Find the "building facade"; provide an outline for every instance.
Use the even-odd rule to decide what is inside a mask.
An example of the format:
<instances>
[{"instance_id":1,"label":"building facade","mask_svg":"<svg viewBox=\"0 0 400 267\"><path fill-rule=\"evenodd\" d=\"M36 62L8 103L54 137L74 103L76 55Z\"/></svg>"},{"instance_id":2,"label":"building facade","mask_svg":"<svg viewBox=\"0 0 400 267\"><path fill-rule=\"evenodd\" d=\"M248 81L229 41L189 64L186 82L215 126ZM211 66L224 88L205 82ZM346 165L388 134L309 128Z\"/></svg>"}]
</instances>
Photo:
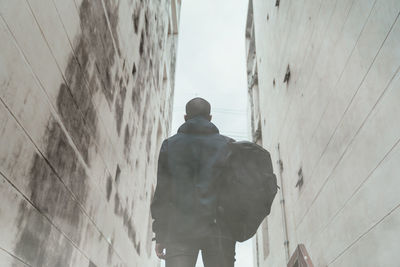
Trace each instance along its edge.
<instances>
[{"instance_id":1,"label":"building facade","mask_svg":"<svg viewBox=\"0 0 400 267\"><path fill-rule=\"evenodd\" d=\"M170 127L180 5L181 0L119 0L115 1L97 0L55 0L47 1L25 0L0 0L0 230L0 266L141 266L158 266L159 262L154 255L149 207L156 181L156 165L159 148Z\"/></svg>"},{"instance_id":2,"label":"building facade","mask_svg":"<svg viewBox=\"0 0 400 267\"><path fill-rule=\"evenodd\" d=\"M322 1L250 0L246 31L247 67L251 129L254 140L271 152L275 171L281 188L273 204L272 211L257 233L254 249L256 267L277 266L286 266L299 244L303 244L315 266L399 266L400 258L400 181L399 176L400 142L400 72L400 1L394 0L385 1L343 0Z\"/></svg>"}]
</instances>

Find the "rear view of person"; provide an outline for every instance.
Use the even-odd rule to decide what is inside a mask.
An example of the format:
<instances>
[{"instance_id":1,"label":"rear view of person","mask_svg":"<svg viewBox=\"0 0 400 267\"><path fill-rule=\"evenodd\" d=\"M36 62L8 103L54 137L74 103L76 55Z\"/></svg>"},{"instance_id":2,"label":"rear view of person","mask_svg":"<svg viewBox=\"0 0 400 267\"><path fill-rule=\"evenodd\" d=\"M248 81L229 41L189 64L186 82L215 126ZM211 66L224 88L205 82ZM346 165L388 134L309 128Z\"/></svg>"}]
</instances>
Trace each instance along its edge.
<instances>
[{"instance_id":1,"label":"rear view of person","mask_svg":"<svg viewBox=\"0 0 400 267\"><path fill-rule=\"evenodd\" d=\"M194 267L201 249L205 267L234 267L235 241L225 225L224 221L217 219L218 205L220 167L216 166L219 155L233 139L219 134L218 128L211 122L210 105L207 101L201 98L194 98L187 103L186 108L185 123L180 126L177 134L165 140L162 145L159 157L157 185L151 207L156 243L156 252L158 257L166 260L166 267Z\"/></svg>"}]
</instances>

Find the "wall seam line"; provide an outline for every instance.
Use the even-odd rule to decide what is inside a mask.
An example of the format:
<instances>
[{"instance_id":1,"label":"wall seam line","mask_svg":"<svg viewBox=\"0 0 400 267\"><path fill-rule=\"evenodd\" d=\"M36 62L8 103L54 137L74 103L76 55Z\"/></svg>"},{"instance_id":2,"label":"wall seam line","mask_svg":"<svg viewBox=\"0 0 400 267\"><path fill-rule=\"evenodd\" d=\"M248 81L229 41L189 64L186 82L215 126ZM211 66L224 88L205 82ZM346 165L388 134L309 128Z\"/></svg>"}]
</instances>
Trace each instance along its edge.
<instances>
[{"instance_id":1,"label":"wall seam line","mask_svg":"<svg viewBox=\"0 0 400 267\"><path fill-rule=\"evenodd\" d=\"M71 190L71 189L67 187L63 180L55 170L48 160L37 146L35 142L27 132L26 130L19 121L14 115L4 101L0 97L0 100L3 104L7 108L18 124L29 138L31 142L40 153L40 154L56 175L58 179L59 179L75 201L79 204L80 208L87 217L91 222L92 224L101 235L104 239L113 249L118 256L123 262L123 260L119 254L105 236L100 229L98 225L94 221L88 213L82 204ZM14 40L13 40L17 48L21 54L29 69L35 78L36 82L39 83L40 90L43 91L46 96L48 102L50 101L47 92L44 88L43 85L33 70L31 65L27 59L25 54L22 50L18 43L9 26L3 16L0 13L0 17L1 17L9 32L12 36ZM59 117L59 115L52 104L53 103L48 103L53 115L55 119L60 125L66 135L68 140L71 142L77 156L84 164L86 167L86 164L82 157L80 153L76 153L76 151L79 151L76 146L73 140L64 126Z\"/></svg>"},{"instance_id":2,"label":"wall seam line","mask_svg":"<svg viewBox=\"0 0 400 267\"><path fill-rule=\"evenodd\" d=\"M41 211L28 197L18 189L16 185L12 183L12 181L8 179L2 171L0 169L0 176L1 176L18 192L22 198L30 204L43 218L44 219L49 222L49 224L57 230L60 234L66 238L73 247L83 255L86 259L90 260L88 256L81 249L61 230L60 230L58 226L54 224L50 218Z\"/></svg>"},{"instance_id":3,"label":"wall seam line","mask_svg":"<svg viewBox=\"0 0 400 267\"><path fill-rule=\"evenodd\" d=\"M17 260L21 263L25 265L26 266L32 267L31 265L27 263L23 260L17 256L13 254L5 249L1 247L0 246L0 250L4 251L7 254L11 257Z\"/></svg>"},{"instance_id":4,"label":"wall seam line","mask_svg":"<svg viewBox=\"0 0 400 267\"><path fill-rule=\"evenodd\" d=\"M305 214L298 225L300 225L304 219L304 218L308 213L311 207L318 197L320 193L325 186L330 177L337 167L353 142L355 138L361 130L365 123L384 94L388 88L394 78L397 74L399 70L399 67L395 73L392 77L389 82L385 87L382 94L380 95L372 108L369 112L359 128L358 128L356 132L346 147L341 156L328 176L321 187ZM324 149L324 151L321 155L317 163L313 169L311 177L314 174L315 168L322 158L322 157L330 143L333 137L339 128L344 117L346 115L349 108L359 89L362 85L366 76L361 82L355 94L352 98L351 101L346 109L344 114L332 134L330 139ZM382 48L386 41L388 36L393 28L400 14L400 12L397 16L395 21L389 31L380 48ZM373 60L373 61L368 70L366 75L367 75L376 59L380 53L381 49L379 49Z\"/></svg>"},{"instance_id":5,"label":"wall seam line","mask_svg":"<svg viewBox=\"0 0 400 267\"><path fill-rule=\"evenodd\" d=\"M395 207L387 214L372 226L365 232L353 242L340 253L330 262L329 261L328 266L337 260L344 254L360 240L370 232L382 222L388 217L396 211L400 206L400 204L399 204Z\"/></svg>"}]
</instances>

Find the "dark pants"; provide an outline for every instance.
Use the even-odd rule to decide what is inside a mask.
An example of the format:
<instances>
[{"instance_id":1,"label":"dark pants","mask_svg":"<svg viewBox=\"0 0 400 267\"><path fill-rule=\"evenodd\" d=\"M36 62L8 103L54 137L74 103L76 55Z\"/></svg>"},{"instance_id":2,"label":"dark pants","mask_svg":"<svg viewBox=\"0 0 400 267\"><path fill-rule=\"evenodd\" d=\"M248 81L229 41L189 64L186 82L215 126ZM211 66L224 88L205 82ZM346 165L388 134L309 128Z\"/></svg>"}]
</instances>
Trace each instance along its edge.
<instances>
[{"instance_id":1,"label":"dark pants","mask_svg":"<svg viewBox=\"0 0 400 267\"><path fill-rule=\"evenodd\" d=\"M231 240L232 239L216 236L211 236L195 240L176 242L167 245L166 252L166 267L194 267L196 263L199 251L201 250L203 262L205 267L234 267L235 255L235 241Z\"/></svg>"}]
</instances>

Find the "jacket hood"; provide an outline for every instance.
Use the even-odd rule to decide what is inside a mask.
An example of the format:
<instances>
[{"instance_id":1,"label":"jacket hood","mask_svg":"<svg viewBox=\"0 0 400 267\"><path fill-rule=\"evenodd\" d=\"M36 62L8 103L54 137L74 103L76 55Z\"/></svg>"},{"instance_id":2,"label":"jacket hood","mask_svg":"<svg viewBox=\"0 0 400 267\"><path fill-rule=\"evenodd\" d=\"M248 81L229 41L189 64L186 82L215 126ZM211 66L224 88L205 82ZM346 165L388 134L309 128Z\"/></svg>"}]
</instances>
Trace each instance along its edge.
<instances>
[{"instance_id":1,"label":"jacket hood","mask_svg":"<svg viewBox=\"0 0 400 267\"><path fill-rule=\"evenodd\" d=\"M200 116L198 116L188 120L183 124L182 124L178 130L178 133L193 134L215 134L219 133L219 131L217 127L212 123L206 119Z\"/></svg>"}]
</instances>

